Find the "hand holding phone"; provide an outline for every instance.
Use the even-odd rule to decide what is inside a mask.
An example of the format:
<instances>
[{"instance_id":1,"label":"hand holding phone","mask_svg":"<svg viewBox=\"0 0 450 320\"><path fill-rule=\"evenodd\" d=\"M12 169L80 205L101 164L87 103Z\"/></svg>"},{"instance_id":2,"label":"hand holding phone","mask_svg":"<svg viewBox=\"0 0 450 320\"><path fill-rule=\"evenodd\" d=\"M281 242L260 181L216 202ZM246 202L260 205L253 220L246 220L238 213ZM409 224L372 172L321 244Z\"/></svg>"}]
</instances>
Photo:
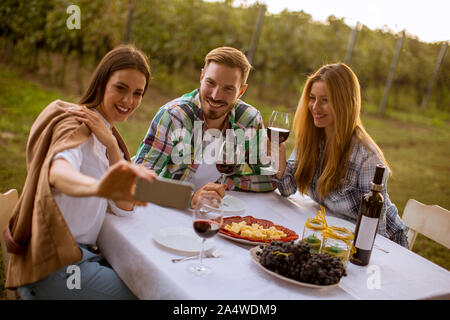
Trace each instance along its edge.
<instances>
[{"instance_id":1,"label":"hand holding phone","mask_svg":"<svg viewBox=\"0 0 450 320\"><path fill-rule=\"evenodd\" d=\"M179 209L186 209L190 206L190 201L194 188L193 184L181 181L157 177L153 182L149 182L146 180L139 178L136 179L134 199L140 202L150 202L161 206Z\"/></svg>"}]
</instances>

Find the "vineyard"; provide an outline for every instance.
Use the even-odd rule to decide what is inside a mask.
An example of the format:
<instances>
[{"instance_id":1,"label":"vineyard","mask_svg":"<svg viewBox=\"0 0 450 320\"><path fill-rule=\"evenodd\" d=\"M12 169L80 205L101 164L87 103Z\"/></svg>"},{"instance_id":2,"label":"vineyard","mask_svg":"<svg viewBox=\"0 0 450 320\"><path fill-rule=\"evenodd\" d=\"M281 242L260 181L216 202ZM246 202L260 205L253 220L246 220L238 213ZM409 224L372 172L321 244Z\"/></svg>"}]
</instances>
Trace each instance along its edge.
<instances>
[{"instance_id":1,"label":"vineyard","mask_svg":"<svg viewBox=\"0 0 450 320\"><path fill-rule=\"evenodd\" d=\"M307 76L325 63L346 61L356 73L361 83L363 103L362 116L364 125L383 150L392 168L393 174L389 181L389 194L401 214L408 199L413 198L424 203L450 208L450 169L448 159L450 155L450 55L446 51L447 43L423 43L406 32L397 34L389 30L372 30L362 24L355 29L345 24L343 20L330 15L325 23L314 21L308 13L284 11L279 14L269 14L258 4L247 7L235 7L232 0L220 2L204 2L200 0L1 0L0 5L0 193L16 187L20 194L26 176L25 148L29 130L35 118L48 103L56 99L76 102L85 88L93 69L106 52L123 43L133 43L149 56L153 79L141 106L129 120L118 127L130 150L134 154L158 108L168 101L199 86L199 77L205 54L215 47L231 46L242 50L250 59L254 68L248 80L249 85L244 100L258 107L266 124L273 109L295 110ZM450 250L420 235L414 248L415 252L450 271ZM67 9L73 4L79 7L79 28L69 28L74 12ZM4 295L2 264L0 260L0 300ZM386 103L384 115L379 112L383 99ZM288 151L293 149L293 138L287 141Z\"/></svg>"},{"instance_id":2,"label":"vineyard","mask_svg":"<svg viewBox=\"0 0 450 320\"><path fill-rule=\"evenodd\" d=\"M254 38L261 5L256 4L248 7L234 7L232 0L221 2L204 2L200 0L82 0L76 1L4 0L0 5L0 55L3 61L25 67L30 71L47 75L48 79L58 85L64 85L68 76L73 74L79 95L83 89L83 70L91 69L107 51L124 42L131 42L143 50L150 58L156 84L169 92L182 92L191 88L191 84L183 85L187 81L197 81L198 72L203 65L203 57L211 49L220 46L233 46L248 54L251 49L254 70L249 79L250 87L249 96L295 109L306 76L324 63L344 61L352 31L341 19L329 16L326 23L315 22L306 12L291 12L286 10L279 14L264 13L256 42ZM429 86L443 43L424 43L406 33L392 80L392 89L387 101L387 109L418 111ZM354 46L349 63L360 79L364 101L378 105L384 96L386 80L389 74L399 34L394 34L389 30L372 30L361 24L354 40ZM447 54L443 59L434 81L427 109L450 112L450 59ZM69 29L67 25L71 15L67 9L72 3L79 7L79 29Z\"/></svg>"}]
</instances>

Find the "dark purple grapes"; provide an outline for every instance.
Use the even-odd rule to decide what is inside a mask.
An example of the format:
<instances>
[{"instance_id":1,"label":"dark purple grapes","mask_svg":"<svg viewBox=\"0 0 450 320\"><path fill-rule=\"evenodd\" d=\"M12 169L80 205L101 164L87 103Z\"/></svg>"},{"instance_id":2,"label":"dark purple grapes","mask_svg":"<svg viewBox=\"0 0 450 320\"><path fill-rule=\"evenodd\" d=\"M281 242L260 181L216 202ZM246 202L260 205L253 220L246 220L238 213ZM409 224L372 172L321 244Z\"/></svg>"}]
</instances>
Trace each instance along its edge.
<instances>
[{"instance_id":1,"label":"dark purple grapes","mask_svg":"<svg viewBox=\"0 0 450 320\"><path fill-rule=\"evenodd\" d=\"M320 253L311 253L309 244L305 242L299 241L295 243L294 241L288 242L273 241L269 244L260 246L261 252L258 254L261 264L268 269L286 277L303 282L319 285L329 285L338 283L342 276L346 276L346 272L344 266L340 260L328 254Z\"/></svg>"}]
</instances>

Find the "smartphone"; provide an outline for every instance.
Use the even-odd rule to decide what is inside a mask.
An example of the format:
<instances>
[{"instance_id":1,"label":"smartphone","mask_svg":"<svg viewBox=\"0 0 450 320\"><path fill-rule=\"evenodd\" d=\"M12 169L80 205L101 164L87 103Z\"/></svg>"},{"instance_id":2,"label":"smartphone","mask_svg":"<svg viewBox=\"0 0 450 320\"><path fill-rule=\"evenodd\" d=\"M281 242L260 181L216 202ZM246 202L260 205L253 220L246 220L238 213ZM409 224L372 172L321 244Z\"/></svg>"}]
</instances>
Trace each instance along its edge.
<instances>
[{"instance_id":1,"label":"smartphone","mask_svg":"<svg viewBox=\"0 0 450 320\"><path fill-rule=\"evenodd\" d=\"M158 177L152 182L139 178L136 179L135 190L134 199L141 202L150 202L161 206L179 209L187 209L190 205L191 196L193 192L194 188L193 184L181 181Z\"/></svg>"}]
</instances>

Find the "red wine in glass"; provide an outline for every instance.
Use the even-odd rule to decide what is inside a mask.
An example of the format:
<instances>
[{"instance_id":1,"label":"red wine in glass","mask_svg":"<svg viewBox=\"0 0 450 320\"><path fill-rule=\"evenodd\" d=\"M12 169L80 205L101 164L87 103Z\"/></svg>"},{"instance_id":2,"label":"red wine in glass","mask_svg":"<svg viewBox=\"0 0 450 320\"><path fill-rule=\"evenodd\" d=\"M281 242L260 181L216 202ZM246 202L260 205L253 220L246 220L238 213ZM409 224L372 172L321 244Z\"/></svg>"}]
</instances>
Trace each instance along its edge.
<instances>
[{"instance_id":1,"label":"red wine in glass","mask_svg":"<svg viewBox=\"0 0 450 320\"><path fill-rule=\"evenodd\" d=\"M195 220L193 224L194 229L198 236L202 237L203 238L210 238L217 234L220 229L220 225L217 221L211 220Z\"/></svg>"},{"instance_id":2,"label":"red wine in glass","mask_svg":"<svg viewBox=\"0 0 450 320\"><path fill-rule=\"evenodd\" d=\"M223 163L221 164L217 163L216 165L217 169L221 174L226 175L232 175L236 172L238 167L237 166L236 164L231 164Z\"/></svg>"},{"instance_id":3,"label":"red wine in glass","mask_svg":"<svg viewBox=\"0 0 450 320\"><path fill-rule=\"evenodd\" d=\"M291 120L291 116L288 112L278 111L274 110L269 120L267 127L267 133L268 139L272 142L273 138L278 134L278 143L281 144L287 140L290 133ZM273 161L277 161L272 159L269 167L264 167L264 172L271 174L276 174L278 171L278 166L273 166Z\"/></svg>"},{"instance_id":4,"label":"red wine in glass","mask_svg":"<svg viewBox=\"0 0 450 320\"><path fill-rule=\"evenodd\" d=\"M226 176L230 176L236 173L240 166L237 162L237 159L239 159L241 154L242 154L242 150L236 145L232 143L232 147L231 150L227 150L227 141L224 141L221 146L219 153L216 160L216 166L217 170L221 173L221 184L224 184ZM228 152L231 154L228 154L231 157L227 157L227 153Z\"/></svg>"},{"instance_id":5,"label":"red wine in glass","mask_svg":"<svg viewBox=\"0 0 450 320\"><path fill-rule=\"evenodd\" d=\"M193 222L192 224L195 232L202 240L199 258L199 263L188 268L190 271L197 275L205 275L211 273L212 269L202 264L204 245L206 239L214 237L219 231L223 222L223 210L218 207L219 204L217 200L209 195L205 194L200 194L195 205L193 212ZM211 208L215 206L215 209Z\"/></svg>"},{"instance_id":6,"label":"red wine in glass","mask_svg":"<svg viewBox=\"0 0 450 320\"><path fill-rule=\"evenodd\" d=\"M270 141L272 141L272 136L274 132L278 132L279 141L277 142L282 143L288 139L290 132L290 130L288 129L279 128L275 127L268 127L267 130L267 134Z\"/></svg>"}]
</instances>

